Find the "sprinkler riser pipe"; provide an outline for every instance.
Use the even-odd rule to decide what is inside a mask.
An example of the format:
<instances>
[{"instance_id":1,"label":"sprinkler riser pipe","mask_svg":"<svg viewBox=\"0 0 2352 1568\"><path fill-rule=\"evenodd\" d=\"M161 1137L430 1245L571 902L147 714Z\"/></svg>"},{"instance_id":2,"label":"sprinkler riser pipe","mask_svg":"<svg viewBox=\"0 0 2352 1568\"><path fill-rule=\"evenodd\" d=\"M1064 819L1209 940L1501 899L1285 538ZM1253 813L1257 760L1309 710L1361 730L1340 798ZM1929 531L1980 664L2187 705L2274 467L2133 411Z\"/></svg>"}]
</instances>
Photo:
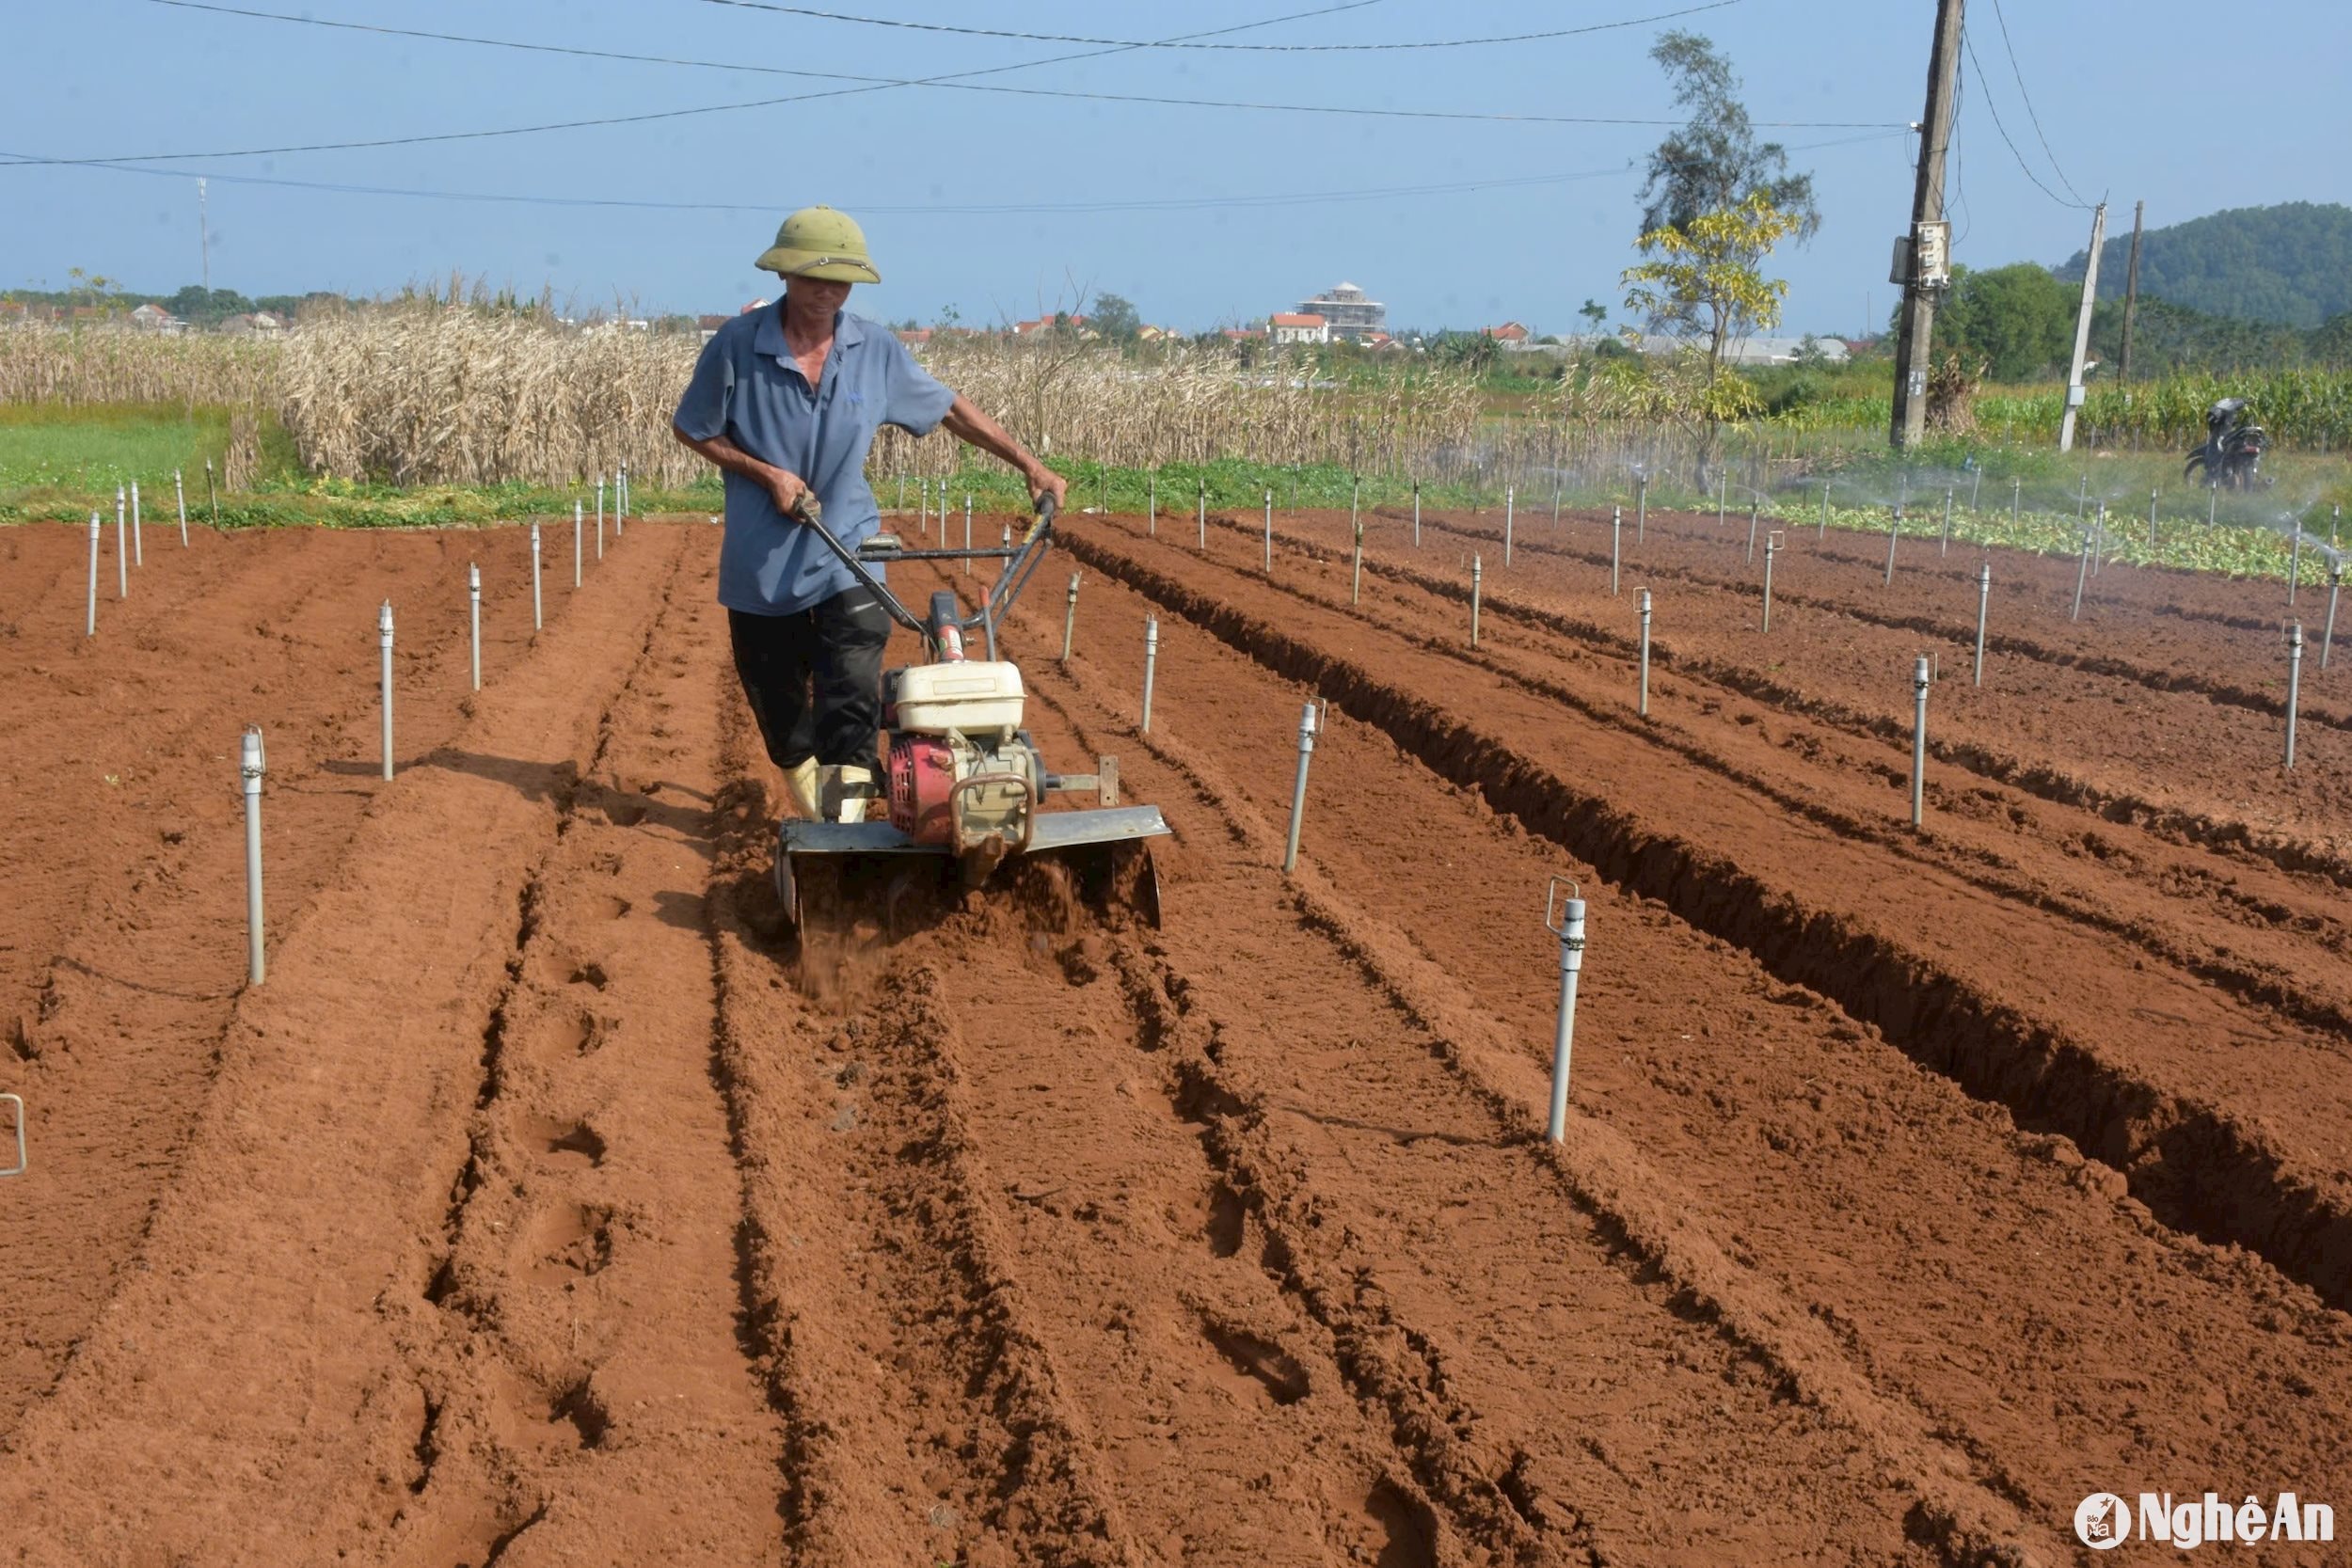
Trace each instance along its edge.
<instances>
[{"instance_id":1,"label":"sprinkler riser pipe","mask_svg":"<svg viewBox=\"0 0 2352 1568\"><path fill-rule=\"evenodd\" d=\"M1760 503L1752 503L1750 522L1746 544L1745 563L1754 564Z\"/></svg>"},{"instance_id":2,"label":"sprinkler riser pipe","mask_svg":"<svg viewBox=\"0 0 2352 1568\"><path fill-rule=\"evenodd\" d=\"M94 638L97 627L98 578L103 530L100 513L92 511L89 523L88 578L86 626L86 637Z\"/></svg>"},{"instance_id":3,"label":"sprinkler riser pipe","mask_svg":"<svg viewBox=\"0 0 2352 1568\"><path fill-rule=\"evenodd\" d=\"M126 514L127 499L125 491L119 486L117 509L117 544L119 588L119 599L127 599L128 571L129 567Z\"/></svg>"},{"instance_id":4,"label":"sprinkler riser pipe","mask_svg":"<svg viewBox=\"0 0 2352 1568\"><path fill-rule=\"evenodd\" d=\"M540 524L534 521L531 526L530 538L532 560L532 580L534 632L543 629L542 562Z\"/></svg>"},{"instance_id":5,"label":"sprinkler riser pipe","mask_svg":"<svg viewBox=\"0 0 2352 1568\"><path fill-rule=\"evenodd\" d=\"M1767 539L1763 578L1760 632L1769 633L1771 622L1774 563L1778 544L1775 536Z\"/></svg>"},{"instance_id":6,"label":"sprinkler riser pipe","mask_svg":"<svg viewBox=\"0 0 2352 1568\"><path fill-rule=\"evenodd\" d=\"M1579 897L1563 900L1565 907L1559 930L1561 980L1547 1131L1547 1140L1556 1145L1564 1142L1566 1112L1570 1088L1576 994L1585 940L1586 903Z\"/></svg>"},{"instance_id":7,"label":"sprinkler riser pipe","mask_svg":"<svg viewBox=\"0 0 2352 1568\"><path fill-rule=\"evenodd\" d=\"M2290 553L2290 568L2287 589L2287 605L2294 608L2298 591L2302 533L2298 523L2291 539Z\"/></svg>"},{"instance_id":8,"label":"sprinkler riser pipe","mask_svg":"<svg viewBox=\"0 0 2352 1568\"><path fill-rule=\"evenodd\" d=\"M577 591L581 585L583 540L583 520L581 503L576 499L575 507L574 555L574 587Z\"/></svg>"},{"instance_id":9,"label":"sprinkler riser pipe","mask_svg":"<svg viewBox=\"0 0 2352 1568\"><path fill-rule=\"evenodd\" d=\"M217 530L218 524L217 493L215 488L213 463L208 457L205 462L205 469L212 525Z\"/></svg>"},{"instance_id":10,"label":"sprinkler riser pipe","mask_svg":"<svg viewBox=\"0 0 2352 1568\"><path fill-rule=\"evenodd\" d=\"M1915 727L1912 764L1911 797L1911 821L1915 829L1922 827L1924 819L1924 777L1927 750L1927 718L1929 690L1931 681L1930 658L1923 654L1918 656L1915 669Z\"/></svg>"},{"instance_id":11,"label":"sprinkler riser pipe","mask_svg":"<svg viewBox=\"0 0 2352 1568\"><path fill-rule=\"evenodd\" d=\"M1074 634L1074 622L1080 590L1080 575L1073 572L1069 580L1066 600L1065 629L1060 659L1066 665L1072 656Z\"/></svg>"},{"instance_id":12,"label":"sprinkler riser pipe","mask_svg":"<svg viewBox=\"0 0 2352 1568\"><path fill-rule=\"evenodd\" d=\"M1310 765L1314 744L1316 713L1315 704L1310 700L1304 706L1298 736L1298 755L1290 819L1287 832L1282 870L1286 876L1295 871Z\"/></svg>"},{"instance_id":13,"label":"sprinkler riser pipe","mask_svg":"<svg viewBox=\"0 0 2352 1568\"><path fill-rule=\"evenodd\" d=\"M2288 674L2285 708L2284 768L2291 769L2295 765L2295 760L2300 674L2304 647L2304 635L2299 622L2291 625L2287 638L2288 658Z\"/></svg>"},{"instance_id":14,"label":"sprinkler riser pipe","mask_svg":"<svg viewBox=\"0 0 2352 1568\"><path fill-rule=\"evenodd\" d=\"M393 674L394 616L389 601L386 599L380 608L378 624L380 655L381 736L381 771L383 779L389 781L394 776L393 725Z\"/></svg>"},{"instance_id":15,"label":"sprinkler riser pipe","mask_svg":"<svg viewBox=\"0 0 2352 1568\"><path fill-rule=\"evenodd\" d=\"M1147 475L1147 537L1156 537L1156 473Z\"/></svg>"},{"instance_id":16,"label":"sprinkler riser pipe","mask_svg":"<svg viewBox=\"0 0 2352 1568\"><path fill-rule=\"evenodd\" d=\"M1953 487L1947 486L1943 508L1939 555L1948 555L1954 491Z\"/></svg>"},{"instance_id":17,"label":"sprinkler riser pipe","mask_svg":"<svg viewBox=\"0 0 2352 1568\"><path fill-rule=\"evenodd\" d=\"M1422 498L1420 482L1416 480L1413 486L1413 542L1416 548L1420 547L1422 541Z\"/></svg>"},{"instance_id":18,"label":"sprinkler riser pipe","mask_svg":"<svg viewBox=\"0 0 2352 1568\"><path fill-rule=\"evenodd\" d=\"M1263 531L1263 572L1270 577L1271 572L1271 490L1269 486L1264 493Z\"/></svg>"},{"instance_id":19,"label":"sprinkler riser pipe","mask_svg":"<svg viewBox=\"0 0 2352 1568\"><path fill-rule=\"evenodd\" d=\"M1351 605L1356 606L1360 604L1360 583L1362 567L1364 527L1359 520L1353 527L1354 543L1351 585Z\"/></svg>"},{"instance_id":20,"label":"sprinkler riser pipe","mask_svg":"<svg viewBox=\"0 0 2352 1568\"><path fill-rule=\"evenodd\" d=\"M2091 551L2090 538L2086 534L2081 553L2077 584L2069 621L2078 620L2088 576Z\"/></svg>"},{"instance_id":21,"label":"sprinkler riser pipe","mask_svg":"<svg viewBox=\"0 0 2352 1568\"><path fill-rule=\"evenodd\" d=\"M1637 545L1645 541L1646 483L1646 474L1639 474L1637 478Z\"/></svg>"},{"instance_id":22,"label":"sprinkler riser pipe","mask_svg":"<svg viewBox=\"0 0 2352 1568\"><path fill-rule=\"evenodd\" d=\"M174 474L176 509L180 534L183 548L189 547L185 512L184 485L182 472L176 469Z\"/></svg>"},{"instance_id":23,"label":"sprinkler riser pipe","mask_svg":"<svg viewBox=\"0 0 2352 1568\"><path fill-rule=\"evenodd\" d=\"M1503 540L1505 547L1504 563L1507 568L1512 563L1515 512L1515 488L1506 485L1506 512Z\"/></svg>"},{"instance_id":24,"label":"sprinkler riser pipe","mask_svg":"<svg viewBox=\"0 0 2352 1568\"><path fill-rule=\"evenodd\" d=\"M1890 587L1895 567L1899 530L1902 519L1902 510L1899 501L1893 512L1890 529L1888 549L1883 582Z\"/></svg>"},{"instance_id":25,"label":"sprinkler riser pipe","mask_svg":"<svg viewBox=\"0 0 2352 1568\"><path fill-rule=\"evenodd\" d=\"M1471 577L1470 616L1470 638L1471 648L1477 648L1479 641L1479 627L1483 573L1482 564L1478 556L1473 555Z\"/></svg>"},{"instance_id":26,"label":"sprinkler riser pipe","mask_svg":"<svg viewBox=\"0 0 2352 1568\"><path fill-rule=\"evenodd\" d=\"M1980 565L1979 581L1979 604L1976 634L1974 663L1974 685L1981 688L1983 661L1989 605L1989 595L1991 576L1990 565L1988 562Z\"/></svg>"},{"instance_id":27,"label":"sprinkler riser pipe","mask_svg":"<svg viewBox=\"0 0 2352 1568\"><path fill-rule=\"evenodd\" d=\"M129 486L129 497L134 564L143 566L143 528L139 484L135 481Z\"/></svg>"},{"instance_id":28,"label":"sprinkler riser pipe","mask_svg":"<svg viewBox=\"0 0 2352 1568\"><path fill-rule=\"evenodd\" d=\"M469 562L469 575L470 657L472 690L481 691L481 580L478 564Z\"/></svg>"},{"instance_id":29,"label":"sprinkler riser pipe","mask_svg":"<svg viewBox=\"0 0 2352 1568\"><path fill-rule=\"evenodd\" d=\"M247 729L241 741L240 772L244 802L247 922L248 926L248 983L257 986L265 982L264 915L262 861L261 796L266 758L260 730Z\"/></svg>"},{"instance_id":30,"label":"sprinkler riser pipe","mask_svg":"<svg viewBox=\"0 0 2352 1568\"><path fill-rule=\"evenodd\" d=\"M1652 615L1652 592L1645 587L1637 591L1639 626L1638 689L1638 714L1645 719L1649 713L1649 682Z\"/></svg>"},{"instance_id":31,"label":"sprinkler riser pipe","mask_svg":"<svg viewBox=\"0 0 2352 1568\"><path fill-rule=\"evenodd\" d=\"M1145 656L1140 711L1140 731L1146 734L1150 732L1159 638L1156 617L1147 617L1145 632Z\"/></svg>"},{"instance_id":32,"label":"sprinkler riser pipe","mask_svg":"<svg viewBox=\"0 0 2352 1568\"><path fill-rule=\"evenodd\" d=\"M1198 507L1198 547L1205 551L1205 514L1206 510L1205 490L1205 482L1202 482L1200 489Z\"/></svg>"},{"instance_id":33,"label":"sprinkler riser pipe","mask_svg":"<svg viewBox=\"0 0 2352 1568\"><path fill-rule=\"evenodd\" d=\"M1621 560L1622 506L1613 506L1611 581L1611 591L1613 597L1620 592Z\"/></svg>"},{"instance_id":34,"label":"sprinkler riser pipe","mask_svg":"<svg viewBox=\"0 0 2352 1568\"><path fill-rule=\"evenodd\" d=\"M2332 637L2341 588L2341 567L2331 571L2328 609L2324 626L2319 665L2324 672L2328 666L2331 650Z\"/></svg>"}]
</instances>

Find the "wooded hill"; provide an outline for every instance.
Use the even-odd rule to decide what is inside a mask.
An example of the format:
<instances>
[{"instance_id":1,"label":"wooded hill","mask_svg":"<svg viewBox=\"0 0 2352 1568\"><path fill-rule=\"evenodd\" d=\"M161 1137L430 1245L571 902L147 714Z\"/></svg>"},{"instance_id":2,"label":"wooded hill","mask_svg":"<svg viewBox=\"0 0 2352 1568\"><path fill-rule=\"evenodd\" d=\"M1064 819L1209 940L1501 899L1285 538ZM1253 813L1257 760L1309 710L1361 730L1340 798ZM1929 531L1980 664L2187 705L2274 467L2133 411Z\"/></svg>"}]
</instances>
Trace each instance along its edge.
<instances>
[{"instance_id":1,"label":"wooded hill","mask_svg":"<svg viewBox=\"0 0 2352 1568\"><path fill-rule=\"evenodd\" d=\"M2228 210L2144 231L2139 269L2139 298L2165 301L2203 314L2309 330L2352 309L2352 206L2296 202L2264 207ZM2124 293L2131 238L2129 206L2113 203L2098 277L2100 300L2121 300ZM2080 283L2088 253L2080 251L2053 270L2060 279Z\"/></svg>"}]
</instances>

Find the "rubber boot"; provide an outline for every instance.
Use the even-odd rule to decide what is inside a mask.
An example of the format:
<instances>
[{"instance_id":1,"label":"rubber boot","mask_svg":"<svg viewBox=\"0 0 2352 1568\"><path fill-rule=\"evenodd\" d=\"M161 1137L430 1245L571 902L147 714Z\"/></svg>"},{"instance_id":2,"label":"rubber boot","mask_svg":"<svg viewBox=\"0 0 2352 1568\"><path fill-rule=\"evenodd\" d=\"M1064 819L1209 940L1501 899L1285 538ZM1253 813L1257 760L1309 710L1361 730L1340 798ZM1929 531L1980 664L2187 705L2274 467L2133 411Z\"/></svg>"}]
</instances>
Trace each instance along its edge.
<instances>
[{"instance_id":1,"label":"rubber boot","mask_svg":"<svg viewBox=\"0 0 2352 1568\"><path fill-rule=\"evenodd\" d=\"M798 809L803 818L813 821L822 819L819 784L821 768L813 756L785 772L785 781L788 796Z\"/></svg>"},{"instance_id":2,"label":"rubber boot","mask_svg":"<svg viewBox=\"0 0 2352 1568\"><path fill-rule=\"evenodd\" d=\"M852 765L842 765L821 770L826 777L823 804L827 806L826 818L844 823L856 823L867 820L867 802L880 797L872 768Z\"/></svg>"}]
</instances>

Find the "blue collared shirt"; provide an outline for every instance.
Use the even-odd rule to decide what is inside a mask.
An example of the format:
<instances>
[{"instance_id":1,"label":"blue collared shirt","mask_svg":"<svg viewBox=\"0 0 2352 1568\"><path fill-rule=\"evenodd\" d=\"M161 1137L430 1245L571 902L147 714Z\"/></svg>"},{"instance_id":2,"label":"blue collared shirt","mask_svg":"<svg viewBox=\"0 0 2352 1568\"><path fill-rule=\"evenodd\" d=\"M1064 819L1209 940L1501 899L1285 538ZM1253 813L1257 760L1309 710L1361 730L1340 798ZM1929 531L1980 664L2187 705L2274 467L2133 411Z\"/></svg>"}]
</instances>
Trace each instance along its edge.
<instances>
[{"instance_id":1,"label":"blue collared shirt","mask_svg":"<svg viewBox=\"0 0 2352 1568\"><path fill-rule=\"evenodd\" d=\"M890 422L919 437L935 428L952 406L955 394L924 369L889 330L844 310L835 317L834 344L816 389L812 389L786 344L782 300L725 324L705 347L674 417L676 429L698 441L723 436L748 454L798 475L815 491L827 527L850 547L880 530L879 506L863 472L872 439L882 424ZM779 616L808 609L854 585L854 578L809 530L779 513L765 486L730 471L724 474L725 523L718 574L718 601L730 610Z\"/></svg>"}]
</instances>

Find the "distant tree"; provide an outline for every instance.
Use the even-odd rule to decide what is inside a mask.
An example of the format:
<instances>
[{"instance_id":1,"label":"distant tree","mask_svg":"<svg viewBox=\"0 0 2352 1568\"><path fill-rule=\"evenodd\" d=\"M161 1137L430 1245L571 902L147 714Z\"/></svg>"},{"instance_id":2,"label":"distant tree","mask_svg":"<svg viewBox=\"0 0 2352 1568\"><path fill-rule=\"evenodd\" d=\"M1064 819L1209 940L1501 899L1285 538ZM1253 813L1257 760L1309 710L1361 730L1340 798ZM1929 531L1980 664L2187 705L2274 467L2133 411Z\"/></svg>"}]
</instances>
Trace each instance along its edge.
<instances>
[{"instance_id":1,"label":"distant tree","mask_svg":"<svg viewBox=\"0 0 2352 1568\"><path fill-rule=\"evenodd\" d=\"M1762 265L1775 244L1801 230L1802 216L1782 212L1761 192L1754 192L1729 209L1701 213L1681 228L1662 226L1642 236L1640 248L1649 259L1624 272L1627 309L1682 341L1670 372L1659 366L1653 377L1671 417L1692 425L1700 435L1694 481L1705 487L1721 425L1755 411L1756 396L1741 378L1724 370L1724 351L1738 337L1777 325L1787 283L1762 276Z\"/></svg>"},{"instance_id":2,"label":"distant tree","mask_svg":"<svg viewBox=\"0 0 2352 1568\"><path fill-rule=\"evenodd\" d=\"M1578 311L1587 322L1596 334L1605 330L1608 313L1607 308L1588 296Z\"/></svg>"},{"instance_id":3,"label":"distant tree","mask_svg":"<svg viewBox=\"0 0 2352 1568\"><path fill-rule=\"evenodd\" d=\"M1136 307L1120 295L1098 292L1093 297L1088 325L1107 340L1123 342L1135 340L1143 325Z\"/></svg>"},{"instance_id":4,"label":"distant tree","mask_svg":"<svg viewBox=\"0 0 2352 1568\"><path fill-rule=\"evenodd\" d=\"M1992 381L2025 382L2054 373L2070 356L2080 288L2061 282L2048 269L2028 261L1983 271L1954 264L1952 289L1935 314L1934 345L1939 352L1949 349L1966 365L1985 365Z\"/></svg>"},{"instance_id":5,"label":"distant tree","mask_svg":"<svg viewBox=\"0 0 2352 1568\"><path fill-rule=\"evenodd\" d=\"M1738 96L1740 84L1728 60L1702 35L1674 29L1661 35L1649 54L1673 82L1676 101L1691 116L1685 124L1665 137L1649 156L1640 229L1644 237L1661 230L1684 230L1705 214L1728 211L1757 196L1792 220L1791 231L1801 241L1810 239L1821 223L1809 174L1789 172L1784 145L1756 140L1750 117Z\"/></svg>"},{"instance_id":6,"label":"distant tree","mask_svg":"<svg viewBox=\"0 0 2352 1568\"><path fill-rule=\"evenodd\" d=\"M2352 370L2352 311L2344 311L2330 317L2312 334L2309 346L2310 356L2314 363L2335 370Z\"/></svg>"}]
</instances>

